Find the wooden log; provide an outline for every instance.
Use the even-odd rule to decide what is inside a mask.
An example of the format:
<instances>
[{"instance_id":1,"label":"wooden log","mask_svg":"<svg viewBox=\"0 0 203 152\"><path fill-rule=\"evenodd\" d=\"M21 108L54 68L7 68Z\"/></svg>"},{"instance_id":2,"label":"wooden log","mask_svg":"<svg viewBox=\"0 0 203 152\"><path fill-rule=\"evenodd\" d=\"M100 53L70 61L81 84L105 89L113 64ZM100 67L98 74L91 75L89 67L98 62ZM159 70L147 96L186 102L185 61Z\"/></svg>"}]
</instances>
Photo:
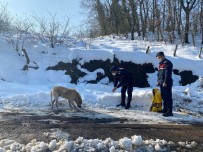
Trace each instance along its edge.
<instances>
[{"instance_id":1,"label":"wooden log","mask_svg":"<svg viewBox=\"0 0 203 152\"><path fill-rule=\"evenodd\" d=\"M176 55L177 50L178 46L177 44L176 46L173 54L174 58Z\"/></svg>"},{"instance_id":2,"label":"wooden log","mask_svg":"<svg viewBox=\"0 0 203 152\"><path fill-rule=\"evenodd\" d=\"M201 46L198 57L201 59L201 55L203 48Z\"/></svg>"},{"instance_id":3,"label":"wooden log","mask_svg":"<svg viewBox=\"0 0 203 152\"><path fill-rule=\"evenodd\" d=\"M146 54L148 54L150 50L150 46L148 46L146 50Z\"/></svg>"}]
</instances>

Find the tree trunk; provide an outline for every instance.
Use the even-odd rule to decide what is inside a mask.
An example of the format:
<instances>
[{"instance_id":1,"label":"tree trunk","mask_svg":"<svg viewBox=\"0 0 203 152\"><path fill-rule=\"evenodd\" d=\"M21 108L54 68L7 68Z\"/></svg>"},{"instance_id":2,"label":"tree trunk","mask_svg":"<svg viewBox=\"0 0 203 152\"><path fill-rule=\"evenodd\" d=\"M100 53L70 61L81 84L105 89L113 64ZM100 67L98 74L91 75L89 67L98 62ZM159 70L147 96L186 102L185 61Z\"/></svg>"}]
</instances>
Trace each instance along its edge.
<instances>
[{"instance_id":1,"label":"tree trunk","mask_svg":"<svg viewBox=\"0 0 203 152\"><path fill-rule=\"evenodd\" d=\"M195 33L193 31L192 36L192 40L194 48L196 44L195 43Z\"/></svg>"},{"instance_id":2,"label":"tree trunk","mask_svg":"<svg viewBox=\"0 0 203 152\"><path fill-rule=\"evenodd\" d=\"M177 13L176 10L177 10L176 3L173 2L173 18L172 27L172 31L173 39L175 39L176 35L175 37L176 23L176 17L175 17Z\"/></svg>"},{"instance_id":3,"label":"tree trunk","mask_svg":"<svg viewBox=\"0 0 203 152\"><path fill-rule=\"evenodd\" d=\"M136 24L136 28L137 30L138 36L141 36L141 32L140 27L139 19L136 9L135 12L135 19L136 23L135 26Z\"/></svg>"},{"instance_id":4,"label":"tree trunk","mask_svg":"<svg viewBox=\"0 0 203 152\"><path fill-rule=\"evenodd\" d=\"M166 5L164 0L163 13L163 18L162 22L163 20L162 27L163 31L165 28L165 18L166 14L165 16L166 6Z\"/></svg>"},{"instance_id":5,"label":"tree trunk","mask_svg":"<svg viewBox=\"0 0 203 152\"><path fill-rule=\"evenodd\" d=\"M201 43L203 44L203 2L202 0L201 5L200 18L200 23L201 31L202 39Z\"/></svg>"},{"instance_id":6,"label":"tree trunk","mask_svg":"<svg viewBox=\"0 0 203 152\"><path fill-rule=\"evenodd\" d=\"M184 3L184 0L181 0L181 4L183 9L185 12L186 16L185 31L185 43L187 43L188 45L189 41L188 39L189 35L189 30L190 28L189 26L190 22L189 24L190 14L191 10L193 9L196 2L196 0L189 0L191 1L187 0L186 3L187 4L185 7Z\"/></svg>"},{"instance_id":7,"label":"tree trunk","mask_svg":"<svg viewBox=\"0 0 203 152\"><path fill-rule=\"evenodd\" d=\"M95 8L96 9L98 18L97 19L101 28L101 33L102 35L106 35L109 33L107 32L110 27L107 27L107 23L105 14L104 7L100 1L101 0L97 0Z\"/></svg>"},{"instance_id":8,"label":"tree trunk","mask_svg":"<svg viewBox=\"0 0 203 152\"><path fill-rule=\"evenodd\" d=\"M177 21L178 19L177 28L178 34L180 37L181 33L181 24L182 16L181 18L182 10L182 6L178 0L179 12L178 10Z\"/></svg>"},{"instance_id":9,"label":"tree trunk","mask_svg":"<svg viewBox=\"0 0 203 152\"><path fill-rule=\"evenodd\" d=\"M190 15L189 14L191 13L187 12L186 13L186 17L185 30L185 43L188 44L189 44L189 17Z\"/></svg>"},{"instance_id":10,"label":"tree trunk","mask_svg":"<svg viewBox=\"0 0 203 152\"><path fill-rule=\"evenodd\" d=\"M201 43L203 44L203 27L202 30L202 39Z\"/></svg>"},{"instance_id":11,"label":"tree trunk","mask_svg":"<svg viewBox=\"0 0 203 152\"><path fill-rule=\"evenodd\" d=\"M131 40L134 40L134 27L132 25L131 34Z\"/></svg>"},{"instance_id":12,"label":"tree trunk","mask_svg":"<svg viewBox=\"0 0 203 152\"><path fill-rule=\"evenodd\" d=\"M198 57L201 58L201 54L203 49L201 46Z\"/></svg>"},{"instance_id":13,"label":"tree trunk","mask_svg":"<svg viewBox=\"0 0 203 152\"><path fill-rule=\"evenodd\" d=\"M153 35L155 32L155 21L156 7L156 0L153 0L153 13L152 11L153 15L153 19L152 24L153 22L152 29Z\"/></svg>"},{"instance_id":14,"label":"tree trunk","mask_svg":"<svg viewBox=\"0 0 203 152\"><path fill-rule=\"evenodd\" d=\"M143 0L141 1L140 2L140 15L142 30L142 35L143 41L145 36L146 27L143 16L143 14L142 10L144 10L143 4Z\"/></svg>"},{"instance_id":15,"label":"tree trunk","mask_svg":"<svg viewBox=\"0 0 203 152\"><path fill-rule=\"evenodd\" d=\"M131 26L131 40L134 40L135 24L136 24L136 13L135 4L133 0L128 1L130 2L131 14L131 24L130 22Z\"/></svg>"}]
</instances>

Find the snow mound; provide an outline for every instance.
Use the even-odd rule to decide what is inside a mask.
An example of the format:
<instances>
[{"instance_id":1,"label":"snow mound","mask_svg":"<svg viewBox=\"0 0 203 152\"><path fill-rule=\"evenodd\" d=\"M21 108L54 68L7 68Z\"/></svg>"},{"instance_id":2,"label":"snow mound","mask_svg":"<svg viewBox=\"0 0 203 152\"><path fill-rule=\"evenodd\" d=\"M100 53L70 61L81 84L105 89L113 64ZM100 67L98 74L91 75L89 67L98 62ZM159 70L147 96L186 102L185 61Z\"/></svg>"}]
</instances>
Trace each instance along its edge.
<instances>
[{"instance_id":1,"label":"snow mound","mask_svg":"<svg viewBox=\"0 0 203 152\"><path fill-rule=\"evenodd\" d=\"M137 135L135 135L130 138L126 137L122 138L117 141L114 141L114 140L110 138L106 138L105 140L97 139L85 139L82 137L78 137L75 141L67 139L69 138L69 134L65 133L65 132L57 130L56 129L54 133L53 129L52 132L44 133L45 136L49 135L49 137L54 138L48 143L46 143L42 141L38 141L34 139L29 143L25 145L18 143L17 142L13 140L5 139L0 140L0 152L13 151L27 151L40 152L45 151L62 152L67 151L74 152L79 151L77 152L91 151L91 152L95 151L106 152L106 151L113 152L126 151L130 152L139 151L147 151L145 152L152 151L170 151L170 147L175 146L175 143L171 141L167 142L166 140L162 140L158 139L154 140L153 139L147 140L143 140L141 136ZM190 149L191 149L197 146L197 143L194 141L190 142L186 141L186 142L179 141L177 145L183 148ZM52 136L55 135L57 136Z\"/></svg>"}]
</instances>

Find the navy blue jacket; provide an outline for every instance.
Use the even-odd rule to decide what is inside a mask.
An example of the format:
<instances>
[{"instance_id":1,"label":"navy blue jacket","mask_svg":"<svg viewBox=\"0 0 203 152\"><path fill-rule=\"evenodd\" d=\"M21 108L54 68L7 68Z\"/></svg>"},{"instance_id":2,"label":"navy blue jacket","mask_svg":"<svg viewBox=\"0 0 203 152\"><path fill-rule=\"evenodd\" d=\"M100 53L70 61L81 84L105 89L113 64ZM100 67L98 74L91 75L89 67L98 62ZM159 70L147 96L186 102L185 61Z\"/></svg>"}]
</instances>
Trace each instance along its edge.
<instances>
[{"instance_id":1,"label":"navy blue jacket","mask_svg":"<svg viewBox=\"0 0 203 152\"><path fill-rule=\"evenodd\" d=\"M129 85L132 86L133 84L133 77L132 73L131 73L125 69L123 68L117 68L117 73L114 77L114 87L117 87L118 88L125 85Z\"/></svg>"},{"instance_id":2,"label":"navy blue jacket","mask_svg":"<svg viewBox=\"0 0 203 152\"><path fill-rule=\"evenodd\" d=\"M172 85L172 80L173 82L172 78L172 74L173 64L169 60L165 58L164 60L159 63L158 71L158 75L156 76L158 76L158 80L157 81L159 82L156 82L160 85L164 85L162 84L164 83L168 85Z\"/></svg>"}]
</instances>

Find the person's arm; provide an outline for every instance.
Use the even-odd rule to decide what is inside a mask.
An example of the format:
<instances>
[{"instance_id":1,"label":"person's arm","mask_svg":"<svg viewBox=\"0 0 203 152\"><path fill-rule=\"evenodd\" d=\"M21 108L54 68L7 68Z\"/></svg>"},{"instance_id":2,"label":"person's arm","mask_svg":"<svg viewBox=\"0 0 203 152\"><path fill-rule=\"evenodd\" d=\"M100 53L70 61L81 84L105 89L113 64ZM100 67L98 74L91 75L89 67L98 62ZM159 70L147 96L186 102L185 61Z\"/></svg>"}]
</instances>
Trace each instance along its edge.
<instances>
[{"instance_id":1,"label":"person's arm","mask_svg":"<svg viewBox=\"0 0 203 152\"><path fill-rule=\"evenodd\" d=\"M115 75L114 77L114 87L117 87L118 81L118 79Z\"/></svg>"},{"instance_id":2,"label":"person's arm","mask_svg":"<svg viewBox=\"0 0 203 152\"><path fill-rule=\"evenodd\" d=\"M159 81L159 68L161 67L158 67L157 76L157 81L156 85L159 86L160 86ZM159 66L160 66L160 65L159 64Z\"/></svg>"},{"instance_id":3,"label":"person's arm","mask_svg":"<svg viewBox=\"0 0 203 152\"><path fill-rule=\"evenodd\" d=\"M121 77L120 75L121 79L121 80L117 86L117 88L118 88L124 85L127 81L127 75L128 73L127 72L123 70L122 72L121 70Z\"/></svg>"},{"instance_id":4,"label":"person's arm","mask_svg":"<svg viewBox=\"0 0 203 152\"><path fill-rule=\"evenodd\" d=\"M112 92L115 92L117 88L118 80L118 79L115 75L114 78L114 89L113 87Z\"/></svg>"},{"instance_id":5,"label":"person's arm","mask_svg":"<svg viewBox=\"0 0 203 152\"><path fill-rule=\"evenodd\" d=\"M166 64L165 71L165 75L164 84L168 85L169 82L171 78L172 72L172 64L169 62L164 63Z\"/></svg>"}]
</instances>

